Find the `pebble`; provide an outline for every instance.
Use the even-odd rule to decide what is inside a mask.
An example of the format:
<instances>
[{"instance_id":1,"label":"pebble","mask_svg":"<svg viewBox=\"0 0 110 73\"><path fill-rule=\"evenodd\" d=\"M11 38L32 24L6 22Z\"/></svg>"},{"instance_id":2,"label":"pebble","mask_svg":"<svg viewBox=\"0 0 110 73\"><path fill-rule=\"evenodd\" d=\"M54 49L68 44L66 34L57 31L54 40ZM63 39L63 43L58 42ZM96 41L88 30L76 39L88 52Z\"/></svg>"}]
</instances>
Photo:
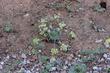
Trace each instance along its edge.
<instances>
[{"instance_id":1,"label":"pebble","mask_svg":"<svg viewBox=\"0 0 110 73\"><path fill-rule=\"evenodd\" d=\"M106 54L104 54L103 57L106 58L109 56Z\"/></svg>"},{"instance_id":2,"label":"pebble","mask_svg":"<svg viewBox=\"0 0 110 73\"><path fill-rule=\"evenodd\" d=\"M97 61L100 63L106 61L104 60L106 59L102 58Z\"/></svg>"},{"instance_id":3,"label":"pebble","mask_svg":"<svg viewBox=\"0 0 110 73\"><path fill-rule=\"evenodd\" d=\"M69 66L63 66L63 68L65 71L68 67Z\"/></svg>"},{"instance_id":4,"label":"pebble","mask_svg":"<svg viewBox=\"0 0 110 73\"><path fill-rule=\"evenodd\" d=\"M31 73L31 71L29 70L25 70L25 73Z\"/></svg>"},{"instance_id":5,"label":"pebble","mask_svg":"<svg viewBox=\"0 0 110 73\"><path fill-rule=\"evenodd\" d=\"M104 40L100 39L98 41L98 39L94 42L99 43L100 43Z\"/></svg>"},{"instance_id":6,"label":"pebble","mask_svg":"<svg viewBox=\"0 0 110 73\"><path fill-rule=\"evenodd\" d=\"M97 68L99 67L95 66L94 65L93 70L97 71L99 69Z\"/></svg>"},{"instance_id":7,"label":"pebble","mask_svg":"<svg viewBox=\"0 0 110 73\"><path fill-rule=\"evenodd\" d=\"M25 58L22 62L22 64L27 64L27 60Z\"/></svg>"},{"instance_id":8,"label":"pebble","mask_svg":"<svg viewBox=\"0 0 110 73\"><path fill-rule=\"evenodd\" d=\"M27 58L27 57L23 52L21 56L21 57L25 59Z\"/></svg>"},{"instance_id":9,"label":"pebble","mask_svg":"<svg viewBox=\"0 0 110 73\"><path fill-rule=\"evenodd\" d=\"M17 56L16 55L12 55L12 58L16 59Z\"/></svg>"},{"instance_id":10,"label":"pebble","mask_svg":"<svg viewBox=\"0 0 110 73\"><path fill-rule=\"evenodd\" d=\"M50 71L55 71L57 68L56 67L52 67Z\"/></svg>"},{"instance_id":11,"label":"pebble","mask_svg":"<svg viewBox=\"0 0 110 73\"><path fill-rule=\"evenodd\" d=\"M64 71L61 71L61 73L67 73L66 70L62 70Z\"/></svg>"},{"instance_id":12,"label":"pebble","mask_svg":"<svg viewBox=\"0 0 110 73\"><path fill-rule=\"evenodd\" d=\"M27 17L31 14L28 13L27 12L24 16L25 17Z\"/></svg>"},{"instance_id":13,"label":"pebble","mask_svg":"<svg viewBox=\"0 0 110 73\"><path fill-rule=\"evenodd\" d=\"M94 66L93 69L95 71L101 71L102 69L102 67L100 67Z\"/></svg>"},{"instance_id":14,"label":"pebble","mask_svg":"<svg viewBox=\"0 0 110 73\"><path fill-rule=\"evenodd\" d=\"M1 65L5 64L3 63L5 62L0 62Z\"/></svg>"},{"instance_id":15,"label":"pebble","mask_svg":"<svg viewBox=\"0 0 110 73\"><path fill-rule=\"evenodd\" d=\"M3 69L3 67L4 66L0 65L0 69Z\"/></svg>"},{"instance_id":16,"label":"pebble","mask_svg":"<svg viewBox=\"0 0 110 73\"><path fill-rule=\"evenodd\" d=\"M97 71L93 71L93 73L100 73Z\"/></svg>"}]
</instances>

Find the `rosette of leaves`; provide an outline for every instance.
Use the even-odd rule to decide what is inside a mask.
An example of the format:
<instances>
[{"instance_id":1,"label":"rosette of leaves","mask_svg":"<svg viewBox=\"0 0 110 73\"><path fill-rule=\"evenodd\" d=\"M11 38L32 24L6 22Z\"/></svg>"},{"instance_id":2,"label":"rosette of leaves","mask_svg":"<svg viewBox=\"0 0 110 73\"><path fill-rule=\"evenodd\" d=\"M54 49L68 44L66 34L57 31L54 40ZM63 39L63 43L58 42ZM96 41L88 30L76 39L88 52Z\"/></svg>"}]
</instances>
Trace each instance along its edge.
<instances>
[{"instance_id":1,"label":"rosette of leaves","mask_svg":"<svg viewBox=\"0 0 110 73\"><path fill-rule=\"evenodd\" d=\"M12 29L12 24L10 22L6 22L4 27L3 30L8 33L11 32L12 32L13 28Z\"/></svg>"},{"instance_id":2,"label":"rosette of leaves","mask_svg":"<svg viewBox=\"0 0 110 73\"><path fill-rule=\"evenodd\" d=\"M70 38L75 39L76 37L76 36L75 32L71 31L70 32L69 34L68 34Z\"/></svg>"},{"instance_id":3,"label":"rosette of leaves","mask_svg":"<svg viewBox=\"0 0 110 73\"><path fill-rule=\"evenodd\" d=\"M45 36L47 36L47 32L49 28L48 28L47 24L43 22L44 23L42 23L37 27L39 27L39 31L40 33L38 34Z\"/></svg>"},{"instance_id":4,"label":"rosette of leaves","mask_svg":"<svg viewBox=\"0 0 110 73\"><path fill-rule=\"evenodd\" d=\"M56 55L57 53L58 55L58 51L59 52L57 48L52 48L51 51L52 56Z\"/></svg>"},{"instance_id":5,"label":"rosette of leaves","mask_svg":"<svg viewBox=\"0 0 110 73\"><path fill-rule=\"evenodd\" d=\"M67 52L69 47L69 46L65 44L61 44L60 49L61 50L65 52Z\"/></svg>"},{"instance_id":6,"label":"rosette of leaves","mask_svg":"<svg viewBox=\"0 0 110 73\"><path fill-rule=\"evenodd\" d=\"M54 29L50 29L48 32L48 37L50 41L54 42L54 43L58 41L60 37L60 31L56 28L52 28Z\"/></svg>"},{"instance_id":7,"label":"rosette of leaves","mask_svg":"<svg viewBox=\"0 0 110 73\"><path fill-rule=\"evenodd\" d=\"M63 22L61 22L60 21L59 26L61 30L65 28L63 27L66 27L66 24Z\"/></svg>"},{"instance_id":8,"label":"rosette of leaves","mask_svg":"<svg viewBox=\"0 0 110 73\"><path fill-rule=\"evenodd\" d=\"M73 66L71 66L68 73L86 73L87 67L85 64L76 64Z\"/></svg>"},{"instance_id":9,"label":"rosette of leaves","mask_svg":"<svg viewBox=\"0 0 110 73\"><path fill-rule=\"evenodd\" d=\"M39 49L43 49L45 46L43 42L40 40L42 39L40 39L36 37L37 38L34 38L32 39L32 43L33 47Z\"/></svg>"}]
</instances>

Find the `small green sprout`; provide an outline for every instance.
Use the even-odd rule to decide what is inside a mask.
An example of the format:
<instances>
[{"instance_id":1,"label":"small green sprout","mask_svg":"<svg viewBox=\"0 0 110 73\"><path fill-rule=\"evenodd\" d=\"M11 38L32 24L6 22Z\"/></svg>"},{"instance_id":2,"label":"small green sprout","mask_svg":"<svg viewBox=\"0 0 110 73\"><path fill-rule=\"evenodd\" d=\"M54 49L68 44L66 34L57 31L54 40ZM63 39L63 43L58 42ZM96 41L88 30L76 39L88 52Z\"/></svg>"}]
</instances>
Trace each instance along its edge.
<instances>
[{"instance_id":1,"label":"small green sprout","mask_svg":"<svg viewBox=\"0 0 110 73\"><path fill-rule=\"evenodd\" d=\"M46 36L48 34L46 34L49 28L48 28L46 23L42 23L42 24L37 27L39 27L40 35Z\"/></svg>"},{"instance_id":2,"label":"small green sprout","mask_svg":"<svg viewBox=\"0 0 110 73\"><path fill-rule=\"evenodd\" d=\"M8 33L11 32L12 32L13 28L12 29L12 24L9 22L7 22L4 27L3 30Z\"/></svg>"},{"instance_id":3,"label":"small green sprout","mask_svg":"<svg viewBox=\"0 0 110 73\"><path fill-rule=\"evenodd\" d=\"M60 22L59 25L60 29L62 29L67 26L66 25L64 22Z\"/></svg>"},{"instance_id":4,"label":"small green sprout","mask_svg":"<svg viewBox=\"0 0 110 73\"><path fill-rule=\"evenodd\" d=\"M76 36L75 32L71 31L70 30L69 36L70 38L75 39L76 37Z\"/></svg>"},{"instance_id":5,"label":"small green sprout","mask_svg":"<svg viewBox=\"0 0 110 73\"><path fill-rule=\"evenodd\" d=\"M71 66L68 73L86 73L87 68L86 64L76 64L73 66Z\"/></svg>"},{"instance_id":6,"label":"small green sprout","mask_svg":"<svg viewBox=\"0 0 110 73\"><path fill-rule=\"evenodd\" d=\"M66 52L67 51L69 46L65 44L61 44L60 49L61 50Z\"/></svg>"},{"instance_id":7,"label":"small green sprout","mask_svg":"<svg viewBox=\"0 0 110 73\"><path fill-rule=\"evenodd\" d=\"M52 48L51 51L52 56L56 55L57 53L58 55L58 51L59 52L57 48Z\"/></svg>"},{"instance_id":8,"label":"small green sprout","mask_svg":"<svg viewBox=\"0 0 110 73\"><path fill-rule=\"evenodd\" d=\"M42 39L40 39L36 37L37 38L32 39L32 46L33 44L34 48L41 49L45 47L44 43L40 40Z\"/></svg>"},{"instance_id":9,"label":"small green sprout","mask_svg":"<svg viewBox=\"0 0 110 73\"><path fill-rule=\"evenodd\" d=\"M86 50L82 50L81 49L80 54L85 55L98 54L102 54L106 52L106 50L101 48L97 48L97 49L92 50L90 49Z\"/></svg>"}]
</instances>

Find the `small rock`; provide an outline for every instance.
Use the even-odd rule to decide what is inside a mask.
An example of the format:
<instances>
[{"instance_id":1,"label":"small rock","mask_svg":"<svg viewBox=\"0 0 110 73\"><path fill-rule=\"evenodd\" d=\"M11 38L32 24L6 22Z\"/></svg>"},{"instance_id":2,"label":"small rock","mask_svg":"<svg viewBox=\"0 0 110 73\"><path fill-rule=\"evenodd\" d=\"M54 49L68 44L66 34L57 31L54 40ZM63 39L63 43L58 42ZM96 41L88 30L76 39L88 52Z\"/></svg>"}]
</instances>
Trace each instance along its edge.
<instances>
[{"instance_id":1,"label":"small rock","mask_svg":"<svg viewBox=\"0 0 110 73\"><path fill-rule=\"evenodd\" d=\"M21 57L25 59L27 58L27 57L23 52L21 56Z\"/></svg>"},{"instance_id":2,"label":"small rock","mask_svg":"<svg viewBox=\"0 0 110 73\"><path fill-rule=\"evenodd\" d=\"M31 71L29 70L25 70L25 73L31 73Z\"/></svg>"},{"instance_id":3,"label":"small rock","mask_svg":"<svg viewBox=\"0 0 110 73\"><path fill-rule=\"evenodd\" d=\"M63 68L65 71L68 67L69 66L63 66Z\"/></svg>"},{"instance_id":4,"label":"small rock","mask_svg":"<svg viewBox=\"0 0 110 73\"><path fill-rule=\"evenodd\" d=\"M42 50L38 50L40 54L42 51Z\"/></svg>"},{"instance_id":5,"label":"small rock","mask_svg":"<svg viewBox=\"0 0 110 73\"><path fill-rule=\"evenodd\" d=\"M0 69L3 69L3 67L4 66L0 65Z\"/></svg>"},{"instance_id":6,"label":"small rock","mask_svg":"<svg viewBox=\"0 0 110 73\"><path fill-rule=\"evenodd\" d=\"M30 62L28 59L27 61L28 65Z\"/></svg>"},{"instance_id":7,"label":"small rock","mask_svg":"<svg viewBox=\"0 0 110 73\"><path fill-rule=\"evenodd\" d=\"M61 71L61 73L67 73L66 70L62 70L64 71Z\"/></svg>"},{"instance_id":8,"label":"small rock","mask_svg":"<svg viewBox=\"0 0 110 73\"><path fill-rule=\"evenodd\" d=\"M102 58L98 60L99 64L101 62L104 62L104 58Z\"/></svg>"},{"instance_id":9,"label":"small rock","mask_svg":"<svg viewBox=\"0 0 110 73\"><path fill-rule=\"evenodd\" d=\"M101 71L102 69L102 67L100 67L94 66L93 69L95 71Z\"/></svg>"},{"instance_id":10,"label":"small rock","mask_svg":"<svg viewBox=\"0 0 110 73\"><path fill-rule=\"evenodd\" d=\"M17 56L13 54L12 57L12 58L16 59Z\"/></svg>"},{"instance_id":11,"label":"small rock","mask_svg":"<svg viewBox=\"0 0 110 73\"><path fill-rule=\"evenodd\" d=\"M100 43L104 40L100 39L98 41L98 39L94 42L99 43Z\"/></svg>"},{"instance_id":12,"label":"small rock","mask_svg":"<svg viewBox=\"0 0 110 73\"><path fill-rule=\"evenodd\" d=\"M66 65L69 63L67 59L65 62Z\"/></svg>"},{"instance_id":13,"label":"small rock","mask_svg":"<svg viewBox=\"0 0 110 73\"><path fill-rule=\"evenodd\" d=\"M91 73L100 73L98 71L94 71Z\"/></svg>"},{"instance_id":14,"label":"small rock","mask_svg":"<svg viewBox=\"0 0 110 73\"><path fill-rule=\"evenodd\" d=\"M49 70L52 71L54 71L58 68L54 67L53 67Z\"/></svg>"},{"instance_id":15,"label":"small rock","mask_svg":"<svg viewBox=\"0 0 110 73\"><path fill-rule=\"evenodd\" d=\"M106 58L109 56L106 54L104 54L103 57Z\"/></svg>"},{"instance_id":16,"label":"small rock","mask_svg":"<svg viewBox=\"0 0 110 73\"><path fill-rule=\"evenodd\" d=\"M95 67L94 65L93 70L97 71L99 69L96 65Z\"/></svg>"},{"instance_id":17,"label":"small rock","mask_svg":"<svg viewBox=\"0 0 110 73\"><path fill-rule=\"evenodd\" d=\"M27 62L25 58L22 62L22 64L25 64L23 65L27 64Z\"/></svg>"},{"instance_id":18,"label":"small rock","mask_svg":"<svg viewBox=\"0 0 110 73\"><path fill-rule=\"evenodd\" d=\"M23 16L26 17L30 16L29 15L29 13L27 13Z\"/></svg>"},{"instance_id":19,"label":"small rock","mask_svg":"<svg viewBox=\"0 0 110 73\"><path fill-rule=\"evenodd\" d=\"M5 64L3 63L5 62L0 62L1 65Z\"/></svg>"}]
</instances>

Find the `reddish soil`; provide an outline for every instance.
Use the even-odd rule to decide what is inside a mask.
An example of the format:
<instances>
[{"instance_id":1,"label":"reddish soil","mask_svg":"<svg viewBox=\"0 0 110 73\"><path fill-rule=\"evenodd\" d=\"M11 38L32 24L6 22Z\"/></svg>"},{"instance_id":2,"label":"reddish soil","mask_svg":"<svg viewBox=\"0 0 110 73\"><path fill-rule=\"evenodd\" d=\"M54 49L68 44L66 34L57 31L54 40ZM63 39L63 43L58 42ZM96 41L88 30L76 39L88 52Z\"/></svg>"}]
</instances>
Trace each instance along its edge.
<instances>
[{"instance_id":1,"label":"reddish soil","mask_svg":"<svg viewBox=\"0 0 110 73\"><path fill-rule=\"evenodd\" d=\"M95 49L95 48L103 46L103 44L101 43L97 44L95 43L96 39L104 39L109 36L110 36L110 1L108 0L107 1L107 9L105 12L101 13L94 12L91 8L94 4L95 1L100 2L100 0L82 0L81 5L85 8L84 11L75 13L74 12L72 13L73 17L69 17L67 12L66 11L62 9L63 10L56 10L48 8L45 7L50 3L56 1L62 1L60 0L0 0L0 53L2 53L11 50L28 49L29 46L31 42L32 37L37 35L36 29L37 28L33 25L38 23L36 22L41 18L47 15L49 15L60 12L63 19L68 26L69 27L77 34L77 38L73 41L72 42L72 46L73 52L75 48L76 50L81 49ZM102 27L107 31L105 32L97 32L92 29L91 28L89 22L91 18L94 20L97 25ZM3 30L4 24L8 21L10 21L12 24L15 31L16 32L8 33L4 32ZM73 11L75 7L76 9L77 2L76 2L73 0ZM66 40L65 38L64 40Z\"/></svg>"}]
</instances>

